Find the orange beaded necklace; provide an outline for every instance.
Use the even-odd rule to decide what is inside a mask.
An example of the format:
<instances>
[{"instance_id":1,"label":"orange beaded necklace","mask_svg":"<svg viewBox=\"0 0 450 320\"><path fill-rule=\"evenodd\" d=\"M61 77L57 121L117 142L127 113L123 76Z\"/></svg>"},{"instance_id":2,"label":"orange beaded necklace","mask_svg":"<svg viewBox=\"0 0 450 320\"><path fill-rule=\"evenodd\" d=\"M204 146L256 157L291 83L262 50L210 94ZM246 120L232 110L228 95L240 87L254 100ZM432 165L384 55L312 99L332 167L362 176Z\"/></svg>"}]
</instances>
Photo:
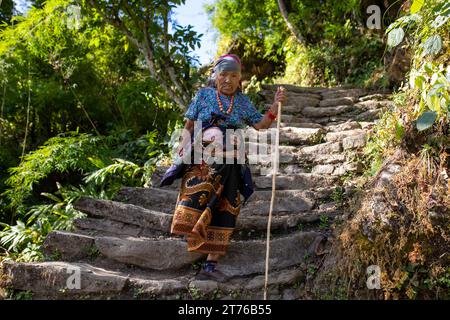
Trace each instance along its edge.
<instances>
[{"instance_id":1,"label":"orange beaded necklace","mask_svg":"<svg viewBox=\"0 0 450 320\"><path fill-rule=\"evenodd\" d=\"M224 113L229 114L231 113L233 109L234 99L234 95L231 97L230 104L226 112L224 112L224 110L222 102L221 102L218 90L216 90L216 98L221 112Z\"/></svg>"}]
</instances>

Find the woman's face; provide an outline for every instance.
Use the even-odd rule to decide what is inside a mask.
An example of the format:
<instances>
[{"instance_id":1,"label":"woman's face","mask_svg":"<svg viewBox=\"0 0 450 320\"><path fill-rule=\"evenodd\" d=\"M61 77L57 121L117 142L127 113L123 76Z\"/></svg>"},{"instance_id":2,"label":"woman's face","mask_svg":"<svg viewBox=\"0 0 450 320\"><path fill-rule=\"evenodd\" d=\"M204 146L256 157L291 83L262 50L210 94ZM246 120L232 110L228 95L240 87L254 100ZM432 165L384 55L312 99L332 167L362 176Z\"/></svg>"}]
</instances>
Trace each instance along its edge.
<instances>
[{"instance_id":1,"label":"woman's face","mask_svg":"<svg viewBox=\"0 0 450 320\"><path fill-rule=\"evenodd\" d=\"M221 71L217 76L216 83L218 90L222 93L227 95L231 95L235 93L235 92L239 86L239 84L241 77L241 73L236 71Z\"/></svg>"}]
</instances>

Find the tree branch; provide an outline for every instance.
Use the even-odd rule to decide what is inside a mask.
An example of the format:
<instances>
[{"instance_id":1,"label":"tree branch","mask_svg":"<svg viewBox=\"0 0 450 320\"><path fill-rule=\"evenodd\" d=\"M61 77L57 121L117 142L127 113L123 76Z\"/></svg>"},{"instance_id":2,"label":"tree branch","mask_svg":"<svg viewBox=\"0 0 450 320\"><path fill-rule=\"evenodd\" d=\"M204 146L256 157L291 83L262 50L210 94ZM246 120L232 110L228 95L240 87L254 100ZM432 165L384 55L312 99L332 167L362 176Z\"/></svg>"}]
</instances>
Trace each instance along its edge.
<instances>
[{"instance_id":1,"label":"tree branch","mask_svg":"<svg viewBox=\"0 0 450 320\"><path fill-rule=\"evenodd\" d=\"M304 38L300 32L295 25L294 25L289 21L288 14L284 0L277 0L279 9L285 21L288 28L295 37L299 44L306 45L306 42Z\"/></svg>"}]
</instances>

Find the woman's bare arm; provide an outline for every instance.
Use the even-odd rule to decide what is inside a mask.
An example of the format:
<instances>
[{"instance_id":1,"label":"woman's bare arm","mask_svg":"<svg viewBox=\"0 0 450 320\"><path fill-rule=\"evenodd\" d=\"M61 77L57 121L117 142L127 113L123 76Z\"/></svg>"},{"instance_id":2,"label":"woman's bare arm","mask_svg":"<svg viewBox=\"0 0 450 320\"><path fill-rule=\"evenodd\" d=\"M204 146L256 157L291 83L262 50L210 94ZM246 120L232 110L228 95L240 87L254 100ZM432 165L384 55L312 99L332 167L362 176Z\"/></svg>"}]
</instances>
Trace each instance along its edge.
<instances>
[{"instance_id":1,"label":"woman's bare arm","mask_svg":"<svg viewBox=\"0 0 450 320\"><path fill-rule=\"evenodd\" d=\"M286 101L286 97L285 90L283 87L278 87L277 91L275 94L274 103L271 105L270 110L272 114L277 115L278 111L278 104L279 102L283 103ZM260 122L257 123L252 126L257 130L270 128L271 125L273 121L268 114L269 113L266 113Z\"/></svg>"},{"instance_id":2,"label":"woman's bare arm","mask_svg":"<svg viewBox=\"0 0 450 320\"><path fill-rule=\"evenodd\" d=\"M269 129L273 121L266 112L263 117L261 121L257 123L254 124L253 127L254 128L257 130L264 129ZM276 112L273 112L272 107L271 109L272 113L276 115Z\"/></svg>"}]
</instances>

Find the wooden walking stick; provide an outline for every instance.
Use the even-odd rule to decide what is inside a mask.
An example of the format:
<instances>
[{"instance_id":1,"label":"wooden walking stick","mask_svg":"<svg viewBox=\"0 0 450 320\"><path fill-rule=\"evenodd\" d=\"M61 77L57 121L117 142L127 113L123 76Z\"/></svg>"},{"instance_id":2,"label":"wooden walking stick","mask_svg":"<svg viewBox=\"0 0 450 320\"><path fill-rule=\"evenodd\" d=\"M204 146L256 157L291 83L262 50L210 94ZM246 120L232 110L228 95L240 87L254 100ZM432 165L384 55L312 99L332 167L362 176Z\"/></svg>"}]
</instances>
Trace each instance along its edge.
<instances>
[{"instance_id":1,"label":"wooden walking stick","mask_svg":"<svg viewBox=\"0 0 450 320\"><path fill-rule=\"evenodd\" d=\"M275 139L275 150L271 153L274 157L272 163L273 167L272 176L272 190L270 206L268 221L267 227L266 246L265 274L264 296L264 300L267 300L268 282L269 261L270 247L270 235L272 215L273 207L275 198L276 178L276 173L278 172L279 154L278 150L279 144L279 136L281 117L281 102L278 102L277 123L277 127Z\"/></svg>"}]
</instances>

